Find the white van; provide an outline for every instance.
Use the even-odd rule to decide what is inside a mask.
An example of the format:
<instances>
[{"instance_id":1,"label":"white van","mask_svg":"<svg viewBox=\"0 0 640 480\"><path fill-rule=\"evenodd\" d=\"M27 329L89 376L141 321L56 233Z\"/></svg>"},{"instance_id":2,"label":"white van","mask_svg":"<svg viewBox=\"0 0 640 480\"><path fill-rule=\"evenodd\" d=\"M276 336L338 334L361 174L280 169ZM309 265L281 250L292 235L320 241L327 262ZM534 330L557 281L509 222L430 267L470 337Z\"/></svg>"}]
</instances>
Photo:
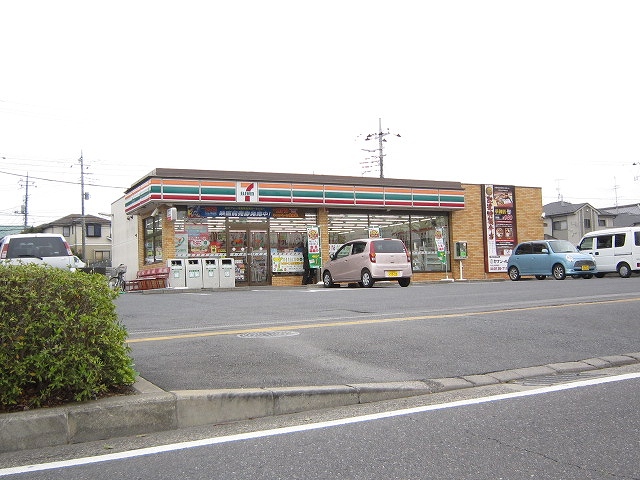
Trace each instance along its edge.
<instances>
[{"instance_id":1,"label":"white van","mask_svg":"<svg viewBox=\"0 0 640 480\"><path fill-rule=\"evenodd\" d=\"M617 272L622 278L629 278L633 272L640 273L640 227L623 227L619 228L593 231L584 235L577 248L585 253L591 253L596 263L598 272L596 276L600 277L607 273Z\"/></svg>"}]
</instances>

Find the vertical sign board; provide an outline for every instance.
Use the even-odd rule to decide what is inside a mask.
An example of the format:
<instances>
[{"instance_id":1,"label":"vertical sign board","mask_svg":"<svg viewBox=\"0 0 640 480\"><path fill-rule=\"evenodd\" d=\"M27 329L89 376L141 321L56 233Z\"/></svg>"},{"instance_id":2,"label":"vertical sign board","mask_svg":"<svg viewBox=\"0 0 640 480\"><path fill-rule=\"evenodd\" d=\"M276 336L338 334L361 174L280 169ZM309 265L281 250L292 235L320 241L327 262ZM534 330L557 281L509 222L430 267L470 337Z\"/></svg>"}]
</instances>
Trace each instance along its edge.
<instances>
[{"instance_id":1,"label":"vertical sign board","mask_svg":"<svg viewBox=\"0 0 640 480\"><path fill-rule=\"evenodd\" d=\"M486 272L506 272L508 259L517 243L515 186L491 185L482 185L483 203L484 234L485 250L485 266Z\"/></svg>"},{"instance_id":2,"label":"vertical sign board","mask_svg":"<svg viewBox=\"0 0 640 480\"><path fill-rule=\"evenodd\" d=\"M307 235L308 239L307 246L308 250L309 268L320 268L321 266L320 234L319 228L317 225L312 227L307 227Z\"/></svg>"}]
</instances>

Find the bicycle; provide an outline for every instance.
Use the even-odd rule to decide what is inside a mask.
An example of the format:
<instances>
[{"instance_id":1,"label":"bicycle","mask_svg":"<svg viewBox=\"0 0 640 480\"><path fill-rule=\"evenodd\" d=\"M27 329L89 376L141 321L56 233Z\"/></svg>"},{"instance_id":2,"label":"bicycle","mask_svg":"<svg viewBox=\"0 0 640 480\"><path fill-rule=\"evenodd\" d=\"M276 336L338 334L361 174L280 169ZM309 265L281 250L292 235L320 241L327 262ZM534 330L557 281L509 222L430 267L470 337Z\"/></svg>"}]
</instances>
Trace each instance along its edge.
<instances>
[{"instance_id":1,"label":"bicycle","mask_svg":"<svg viewBox=\"0 0 640 480\"><path fill-rule=\"evenodd\" d=\"M113 270L109 279L108 283L111 289L125 291L126 286L126 282L124 278L124 274L126 273L127 269L126 265L121 264Z\"/></svg>"}]
</instances>

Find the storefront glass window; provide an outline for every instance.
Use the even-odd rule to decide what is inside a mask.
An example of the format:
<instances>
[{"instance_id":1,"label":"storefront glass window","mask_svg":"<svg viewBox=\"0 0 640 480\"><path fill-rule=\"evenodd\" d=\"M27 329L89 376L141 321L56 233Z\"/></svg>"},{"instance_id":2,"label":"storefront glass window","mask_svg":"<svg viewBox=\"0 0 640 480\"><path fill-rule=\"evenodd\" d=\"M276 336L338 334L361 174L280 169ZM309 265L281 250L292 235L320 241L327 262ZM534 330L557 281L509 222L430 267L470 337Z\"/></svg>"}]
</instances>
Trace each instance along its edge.
<instances>
[{"instance_id":1,"label":"storefront glass window","mask_svg":"<svg viewBox=\"0 0 640 480\"><path fill-rule=\"evenodd\" d=\"M162 251L162 217L159 215L155 216L144 218L144 228L145 264L150 264L160 262L163 260Z\"/></svg>"},{"instance_id":2,"label":"storefront glass window","mask_svg":"<svg viewBox=\"0 0 640 480\"><path fill-rule=\"evenodd\" d=\"M377 214L354 212L331 212L329 216L329 233L330 253L334 253L339 246L350 240L376 235L387 238L397 238L403 241L410 252L414 271L443 271L449 267L448 238L448 214ZM442 253L438 256L438 243L442 246ZM447 255L443 255L446 249Z\"/></svg>"},{"instance_id":3,"label":"storefront glass window","mask_svg":"<svg viewBox=\"0 0 640 480\"><path fill-rule=\"evenodd\" d=\"M270 219L270 242L271 268L273 273L300 273L304 272L303 257L308 227L312 227L317 225L317 218L315 213L300 213L297 218L274 218Z\"/></svg>"},{"instance_id":4,"label":"storefront glass window","mask_svg":"<svg viewBox=\"0 0 640 480\"><path fill-rule=\"evenodd\" d=\"M416 271L442 271L450 268L450 261L448 233L448 217L445 215L429 215L421 217L412 216L411 227L411 241L410 246L412 262L412 268ZM440 244L440 254L438 253Z\"/></svg>"}]
</instances>

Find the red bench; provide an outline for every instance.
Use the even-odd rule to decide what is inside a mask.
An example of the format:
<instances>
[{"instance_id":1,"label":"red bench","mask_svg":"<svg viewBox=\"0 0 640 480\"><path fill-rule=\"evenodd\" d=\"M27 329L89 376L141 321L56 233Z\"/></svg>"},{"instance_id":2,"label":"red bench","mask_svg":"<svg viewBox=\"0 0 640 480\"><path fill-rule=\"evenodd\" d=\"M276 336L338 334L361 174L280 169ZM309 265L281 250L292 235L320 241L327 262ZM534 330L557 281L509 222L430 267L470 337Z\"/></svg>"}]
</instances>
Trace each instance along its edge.
<instances>
[{"instance_id":1,"label":"red bench","mask_svg":"<svg viewBox=\"0 0 640 480\"><path fill-rule=\"evenodd\" d=\"M138 271L135 279L129 280L126 281L126 291L135 291L162 288L166 288L170 272L170 267L159 267L157 268L151 268Z\"/></svg>"}]
</instances>

